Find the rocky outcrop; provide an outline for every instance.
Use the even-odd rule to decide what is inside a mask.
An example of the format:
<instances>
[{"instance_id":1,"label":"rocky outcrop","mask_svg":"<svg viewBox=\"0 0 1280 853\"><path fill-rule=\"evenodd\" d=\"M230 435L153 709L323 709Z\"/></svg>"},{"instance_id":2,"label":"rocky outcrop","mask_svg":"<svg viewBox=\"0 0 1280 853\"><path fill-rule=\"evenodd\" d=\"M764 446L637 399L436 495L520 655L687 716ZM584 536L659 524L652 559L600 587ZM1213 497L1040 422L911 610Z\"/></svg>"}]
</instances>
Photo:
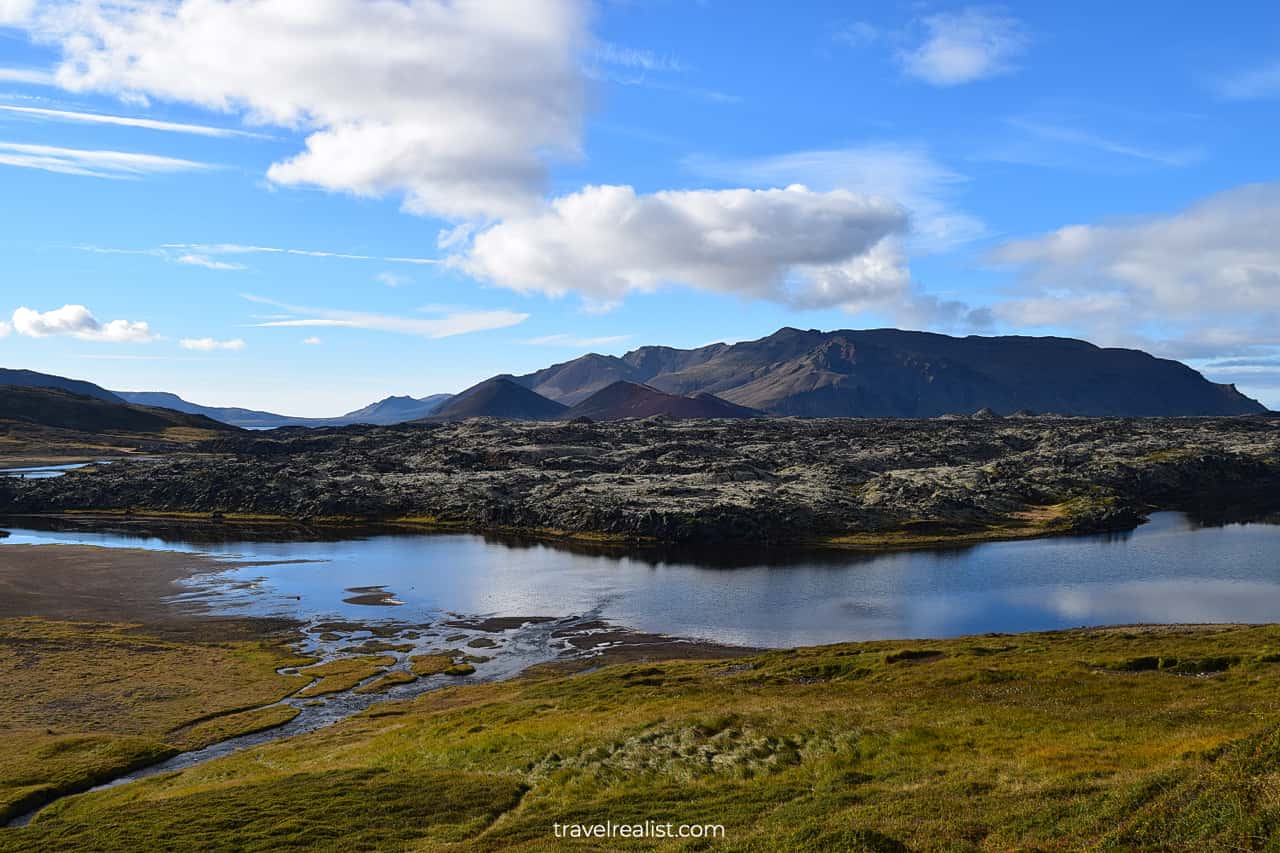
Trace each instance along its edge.
<instances>
[{"instance_id":1,"label":"rocky outcrop","mask_svg":"<svg viewBox=\"0 0 1280 853\"><path fill-rule=\"evenodd\" d=\"M274 515L293 519L403 520L464 529L512 529L691 543L839 541L856 546L908 545L1131 527L1153 509L1185 509L1209 518L1257 516L1280 509L1280 421L1268 418L1194 419L1084 419L1023 417L920 420L786 419L698 420L645 419L600 423L486 421L243 433L202 444L200 453L171 455L147 464L110 466L39 481L0 481L0 514L88 509Z\"/></svg>"}]
</instances>

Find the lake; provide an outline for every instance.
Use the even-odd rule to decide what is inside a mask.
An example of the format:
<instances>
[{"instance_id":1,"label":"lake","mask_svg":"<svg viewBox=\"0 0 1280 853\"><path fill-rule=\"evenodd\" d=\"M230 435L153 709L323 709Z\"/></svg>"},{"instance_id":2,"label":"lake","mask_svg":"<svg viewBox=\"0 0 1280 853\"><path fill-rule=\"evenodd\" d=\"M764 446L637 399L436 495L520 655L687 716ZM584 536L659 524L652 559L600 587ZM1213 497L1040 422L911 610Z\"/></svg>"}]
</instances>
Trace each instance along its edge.
<instances>
[{"instance_id":1,"label":"lake","mask_svg":"<svg viewBox=\"0 0 1280 853\"><path fill-rule=\"evenodd\" d=\"M1177 513L1160 513L1131 533L993 543L957 549L871 554L831 551L692 554L656 551L586 553L543 543L500 541L479 536L384 533L337 541L188 541L179 533L150 536L122 531L9 529L8 543L73 543L117 547L183 550L263 561L294 561L275 565L229 566L217 586L200 585L189 593L228 613L290 615L310 622L320 618L430 622L444 615L556 616L589 615L638 630L750 646L786 647L844 641L1028 631L1106 624L1189 622L1268 622L1280 620L1280 525L1243 524L1203 528ZM348 601L360 587L380 587L397 606L375 607Z\"/></svg>"}]
</instances>

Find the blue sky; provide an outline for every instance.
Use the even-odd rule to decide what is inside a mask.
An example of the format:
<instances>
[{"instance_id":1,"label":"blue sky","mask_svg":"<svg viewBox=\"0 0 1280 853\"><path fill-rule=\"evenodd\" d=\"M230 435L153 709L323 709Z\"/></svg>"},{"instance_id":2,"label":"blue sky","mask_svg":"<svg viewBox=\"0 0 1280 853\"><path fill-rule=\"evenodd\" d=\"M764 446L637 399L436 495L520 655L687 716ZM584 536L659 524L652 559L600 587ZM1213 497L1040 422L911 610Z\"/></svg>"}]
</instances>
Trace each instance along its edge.
<instances>
[{"instance_id":1,"label":"blue sky","mask_svg":"<svg viewBox=\"0 0 1280 853\"><path fill-rule=\"evenodd\" d=\"M1280 407L1280 186L1274 151L1280 124L1280 8L1240 2L1208 15L1199 4L1109 3L990 5L679 1L193 0L123 3L0 1L0 363L89 379L118 390L171 390L198 402L328 416L390 394L452 392L499 372L523 372L592 351L618 353L649 343L684 347L763 336L784 325L832 329L891 325L961 334L1066 334L1177 358Z\"/></svg>"}]
</instances>

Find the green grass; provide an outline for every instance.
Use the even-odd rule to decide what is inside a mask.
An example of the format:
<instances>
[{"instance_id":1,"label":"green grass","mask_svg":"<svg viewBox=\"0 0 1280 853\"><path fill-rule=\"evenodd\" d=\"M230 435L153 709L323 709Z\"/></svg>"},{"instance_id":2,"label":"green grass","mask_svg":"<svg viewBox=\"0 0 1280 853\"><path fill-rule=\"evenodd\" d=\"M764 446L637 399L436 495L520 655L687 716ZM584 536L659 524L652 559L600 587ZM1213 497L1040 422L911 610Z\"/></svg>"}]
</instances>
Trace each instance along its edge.
<instances>
[{"instance_id":1,"label":"green grass","mask_svg":"<svg viewBox=\"0 0 1280 853\"><path fill-rule=\"evenodd\" d=\"M0 820L5 820L60 792L80 790L183 749L194 748L264 726L264 715L246 710L278 701L308 682L302 677L276 675L276 668L301 662L282 643L263 641L199 642L157 638L125 625L80 624L29 618L0 620Z\"/></svg>"},{"instance_id":2,"label":"green grass","mask_svg":"<svg viewBox=\"0 0 1280 853\"><path fill-rule=\"evenodd\" d=\"M316 683L308 686L295 695L299 698L306 698L342 692L352 689L361 682L376 675L395 663L396 658L386 655L342 658L298 670L304 675L319 679Z\"/></svg>"},{"instance_id":3,"label":"green grass","mask_svg":"<svg viewBox=\"0 0 1280 853\"><path fill-rule=\"evenodd\" d=\"M403 671L391 671L374 681L355 690L356 693L373 693L382 692L397 685L411 683L417 680L417 676L412 673Z\"/></svg>"},{"instance_id":4,"label":"green grass","mask_svg":"<svg viewBox=\"0 0 1280 853\"><path fill-rule=\"evenodd\" d=\"M1280 841L1280 714L1274 702L1280 627L1083 631L914 642L879 642L771 652L733 661L622 664L576 675L541 673L512 682L448 687L411 701L387 702L329 729L255 748L187 771L59 802L27 829L0 834L0 849L402 849L451 850L556 849L553 823L670 821L724 824L726 841L673 849L782 850L1273 849ZM617 840L573 843L574 849L644 849L646 844Z\"/></svg>"}]
</instances>

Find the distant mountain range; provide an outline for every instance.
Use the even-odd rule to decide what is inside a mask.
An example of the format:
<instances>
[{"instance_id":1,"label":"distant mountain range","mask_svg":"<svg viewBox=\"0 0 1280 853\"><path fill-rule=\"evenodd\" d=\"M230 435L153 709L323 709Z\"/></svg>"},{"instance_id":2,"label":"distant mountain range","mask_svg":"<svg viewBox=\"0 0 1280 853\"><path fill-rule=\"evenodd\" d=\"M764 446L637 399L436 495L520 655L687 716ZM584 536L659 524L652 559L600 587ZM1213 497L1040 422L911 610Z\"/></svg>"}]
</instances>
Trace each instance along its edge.
<instances>
[{"instance_id":1,"label":"distant mountain range","mask_svg":"<svg viewBox=\"0 0 1280 853\"><path fill-rule=\"evenodd\" d=\"M786 328L759 340L685 350L648 345L619 356L590 354L525 375L492 377L456 395L393 396L335 418L299 418L248 409L201 406L165 392L112 392L91 383L23 370L0 370L0 386L54 388L102 401L164 408L241 427L385 425L418 420L448 421L479 417L536 420L562 420L583 417L598 420L651 416L724 418L761 416L925 418L982 411L993 416L1027 412L1088 416L1198 416L1266 413L1266 408L1231 385L1214 384L1186 365L1131 349L1102 348L1080 340L1052 337L958 337L893 329L821 331Z\"/></svg>"},{"instance_id":2,"label":"distant mountain range","mask_svg":"<svg viewBox=\"0 0 1280 853\"><path fill-rule=\"evenodd\" d=\"M391 396L362 408L334 418L305 418L234 407L210 407L189 402L174 394L163 392L122 392L114 393L125 401L142 405L167 408L186 413L203 415L219 421L244 428L265 429L289 426L317 427L342 426L358 424L387 425L420 419L430 414L452 395L441 394L420 398L405 396Z\"/></svg>"}]
</instances>

